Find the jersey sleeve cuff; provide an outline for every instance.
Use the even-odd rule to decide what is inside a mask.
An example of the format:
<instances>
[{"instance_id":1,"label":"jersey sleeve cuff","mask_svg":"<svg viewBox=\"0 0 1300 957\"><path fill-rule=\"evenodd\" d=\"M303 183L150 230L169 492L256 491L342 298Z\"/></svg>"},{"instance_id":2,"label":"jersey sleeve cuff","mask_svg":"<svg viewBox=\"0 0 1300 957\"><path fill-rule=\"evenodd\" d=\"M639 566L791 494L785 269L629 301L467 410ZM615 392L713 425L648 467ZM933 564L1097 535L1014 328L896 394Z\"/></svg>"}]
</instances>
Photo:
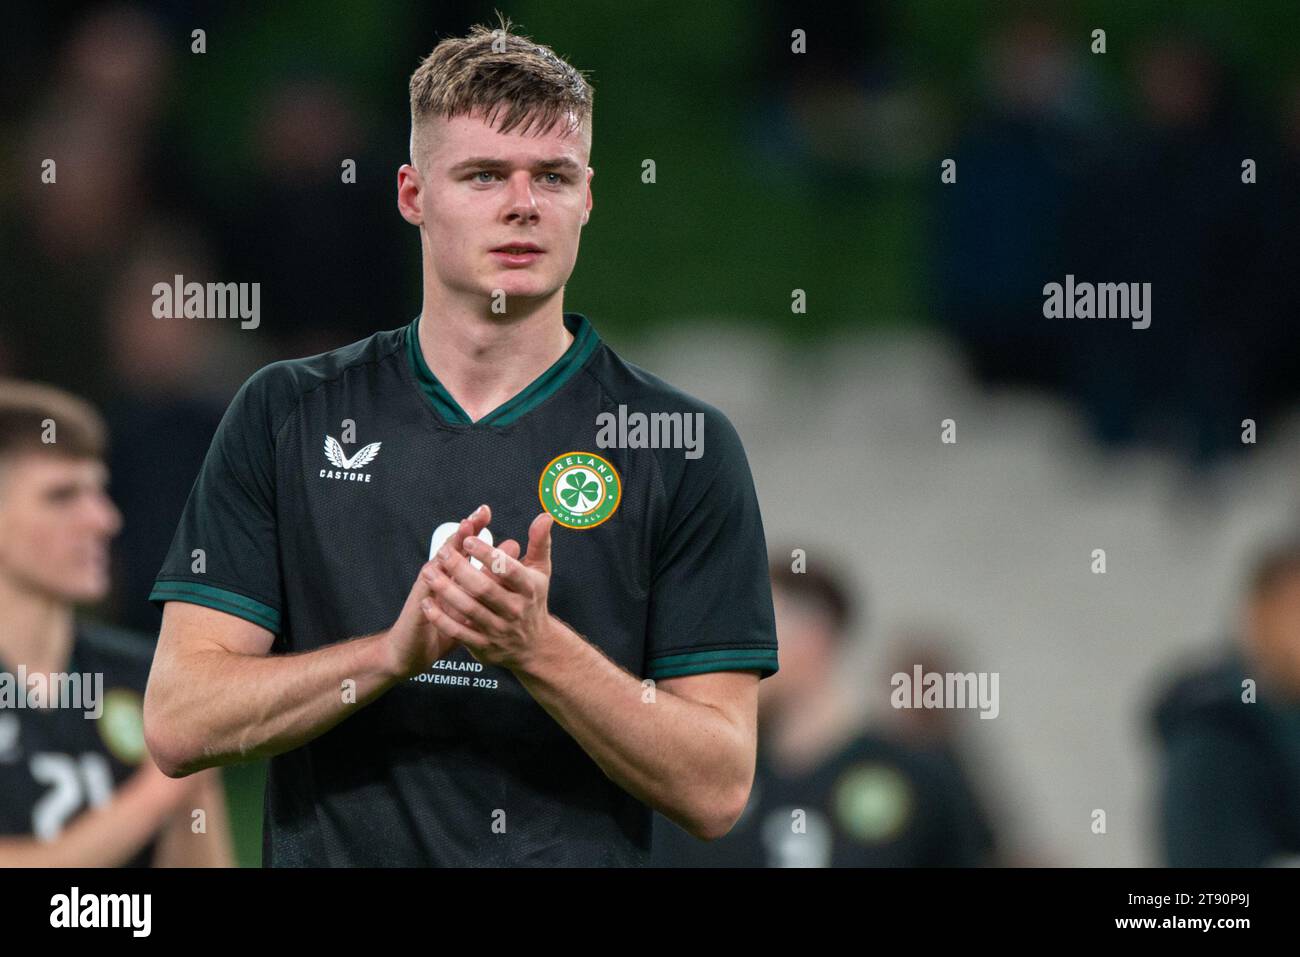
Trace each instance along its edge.
<instances>
[{"instance_id":1,"label":"jersey sleeve cuff","mask_svg":"<svg viewBox=\"0 0 1300 957\"><path fill-rule=\"evenodd\" d=\"M174 581L160 580L155 583L148 600L161 609L167 601L180 601L204 606L239 617L279 635L280 631L280 612L272 606L238 593L212 585L187 581Z\"/></svg>"},{"instance_id":2,"label":"jersey sleeve cuff","mask_svg":"<svg viewBox=\"0 0 1300 957\"><path fill-rule=\"evenodd\" d=\"M743 670L758 670L762 679L776 673L778 669L777 650L769 647L757 647L706 651L676 653L659 656L648 661L646 678L660 679L720 671Z\"/></svg>"}]
</instances>

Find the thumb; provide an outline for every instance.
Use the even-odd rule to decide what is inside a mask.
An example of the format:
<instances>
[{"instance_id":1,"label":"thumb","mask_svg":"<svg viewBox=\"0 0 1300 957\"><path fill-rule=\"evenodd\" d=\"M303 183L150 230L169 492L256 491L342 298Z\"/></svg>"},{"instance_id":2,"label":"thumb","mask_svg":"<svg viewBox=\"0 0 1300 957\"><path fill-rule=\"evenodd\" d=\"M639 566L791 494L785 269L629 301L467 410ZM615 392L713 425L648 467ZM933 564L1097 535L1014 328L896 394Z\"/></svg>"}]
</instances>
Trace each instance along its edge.
<instances>
[{"instance_id":1,"label":"thumb","mask_svg":"<svg viewBox=\"0 0 1300 957\"><path fill-rule=\"evenodd\" d=\"M551 569L551 531L555 521L549 513L543 512L538 515L530 525L528 547L523 564L543 572L549 577Z\"/></svg>"}]
</instances>

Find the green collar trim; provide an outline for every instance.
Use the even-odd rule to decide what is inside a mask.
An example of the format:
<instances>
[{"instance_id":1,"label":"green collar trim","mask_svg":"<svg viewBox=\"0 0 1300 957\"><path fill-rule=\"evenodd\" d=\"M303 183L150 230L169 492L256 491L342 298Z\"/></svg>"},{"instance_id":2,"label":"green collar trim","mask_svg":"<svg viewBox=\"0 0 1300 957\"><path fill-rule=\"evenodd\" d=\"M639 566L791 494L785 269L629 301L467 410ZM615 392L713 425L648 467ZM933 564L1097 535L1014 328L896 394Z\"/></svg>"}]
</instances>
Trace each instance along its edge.
<instances>
[{"instance_id":1,"label":"green collar trim","mask_svg":"<svg viewBox=\"0 0 1300 957\"><path fill-rule=\"evenodd\" d=\"M600 344L599 337L585 316L579 313L565 313L562 321L575 338L564 354L550 367L519 393L477 421L472 420L429 369L419 346L418 331L419 315L407 328L407 352L416 381L440 418L451 424L504 426L512 423L550 398L583 366Z\"/></svg>"}]
</instances>

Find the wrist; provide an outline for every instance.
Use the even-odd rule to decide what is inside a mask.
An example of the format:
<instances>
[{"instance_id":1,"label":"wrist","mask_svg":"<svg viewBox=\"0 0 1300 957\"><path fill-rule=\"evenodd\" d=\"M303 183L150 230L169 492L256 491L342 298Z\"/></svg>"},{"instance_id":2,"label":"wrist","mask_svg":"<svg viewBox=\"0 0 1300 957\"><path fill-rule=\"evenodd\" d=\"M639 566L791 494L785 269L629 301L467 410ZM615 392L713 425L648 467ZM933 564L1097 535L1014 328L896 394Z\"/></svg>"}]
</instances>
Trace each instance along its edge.
<instances>
[{"instance_id":1,"label":"wrist","mask_svg":"<svg viewBox=\"0 0 1300 957\"><path fill-rule=\"evenodd\" d=\"M366 639L370 644L370 670L379 677L382 687L386 689L407 677L410 672L395 656L393 644L390 637L392 628Z\"/></svg>"},{"instance_id":2,"label":"wrist","mask_svg":"<svg viewBox=\"0 0 1300 957\"><path fill-rule=\"evenodd\" d=\"M547 619L540 638L512 670L520 674L539 675L545 672L556 662L563 659L570 653L573 641L579 637L569 626L555 616L548 614Z\"/></svg>"}]
</instances>

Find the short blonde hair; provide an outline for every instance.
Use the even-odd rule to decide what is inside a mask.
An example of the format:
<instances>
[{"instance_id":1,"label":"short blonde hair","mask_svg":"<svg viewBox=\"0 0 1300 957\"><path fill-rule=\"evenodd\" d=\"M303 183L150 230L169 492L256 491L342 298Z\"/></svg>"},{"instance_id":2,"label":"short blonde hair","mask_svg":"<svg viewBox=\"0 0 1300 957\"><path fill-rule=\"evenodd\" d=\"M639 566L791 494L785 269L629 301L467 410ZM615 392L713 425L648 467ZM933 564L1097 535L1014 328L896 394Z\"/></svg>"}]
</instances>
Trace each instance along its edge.
<instances>
[{"instance_id":1,"label":"short blonde hair","mask_svg":"<svg viewBox=\"0 0 1300 957\"><path fill-rule=\"evenodd\" d=\"M21 452L38 451L78 458L103 458L107 445L107 428L98 411L86 401L63 390L41 383L12 379L0 379L0 460ZM43 441L47 431L47 420L54 423L53 442Z\"/></svg>"},{"instance_id":2,"label":"short blonde hair","mask_svg":"<svg viewBox=\"0 0 1300 957\"><path fill-rule=\"evenodd\" d=\"M419 134L425 120L434 117L450 118L482 111L490 124L495 122L502 105L508 107L497 131L505 133L522 124L524 133L536 124L539 134L547 133L559 122L572 116L579 128L591 129L594 92L583 72L576 69L548 48L510 30L510 20L499 15L501 27L492 30L482 25L475 25L466 37L444 39L420 64L410 79L410 101L412 125L412 162L422 147Z\"/></svg>"}]
</instances>

